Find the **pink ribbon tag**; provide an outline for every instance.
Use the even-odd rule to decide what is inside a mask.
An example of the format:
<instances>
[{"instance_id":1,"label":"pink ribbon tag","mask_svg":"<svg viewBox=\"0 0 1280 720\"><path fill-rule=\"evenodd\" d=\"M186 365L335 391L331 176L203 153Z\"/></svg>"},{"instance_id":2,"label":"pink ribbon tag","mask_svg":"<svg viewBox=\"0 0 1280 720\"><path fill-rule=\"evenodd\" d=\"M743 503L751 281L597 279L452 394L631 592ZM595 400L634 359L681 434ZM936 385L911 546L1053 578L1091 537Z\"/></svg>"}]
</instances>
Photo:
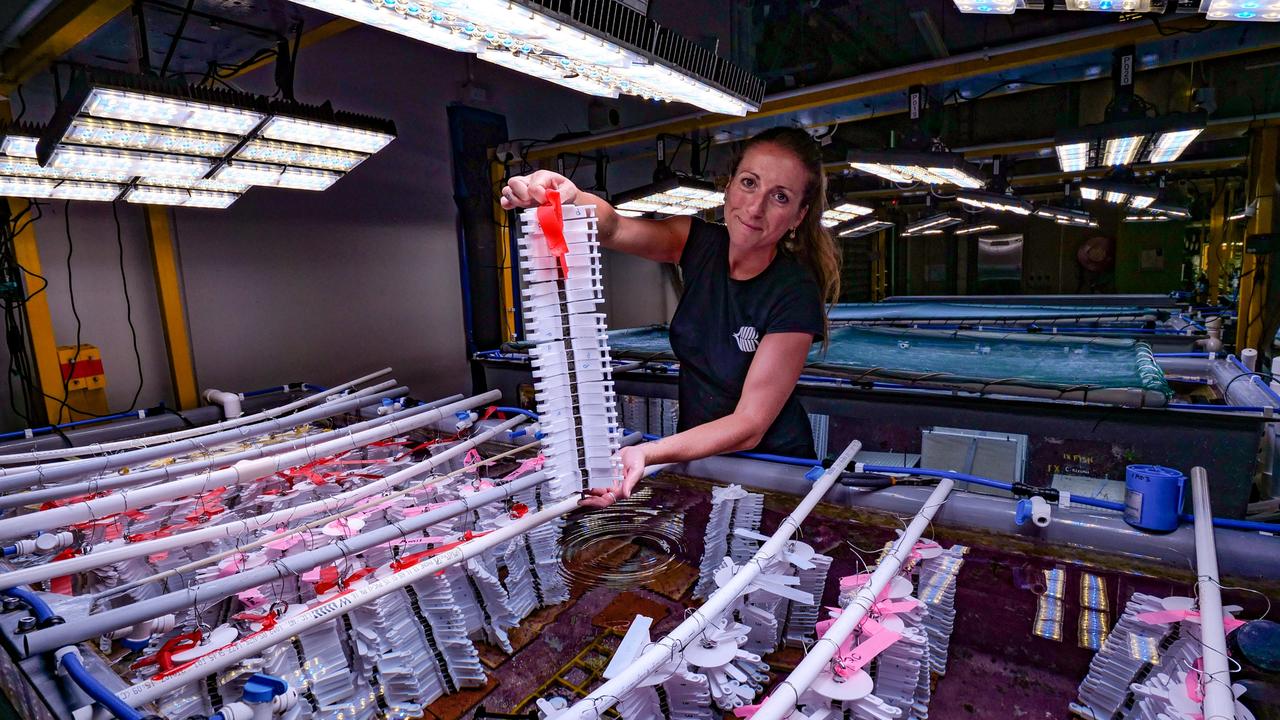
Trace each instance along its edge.
<instances>
[{"instance_id":1,"label":"pink ribbon tag","mask_svg":"<svg viewBox=\"0 0 1280 720\"><path fill-rule=\"evenodd\" d=\"M734 708L733 713L736 717L743 718L751 718L762 705L758 704L756 705L745 705Z\"/></svg>"},{"instance_id":2,"label":"pink ribbon tag","mask_svg":"<svg viewBox=\"0 0 1280 720\"><path fill-rule=\"evenodd\" d=\"M841 591L850 590L864 586L868 584L871 578L870 574L863 573L853 575L844 577L840 579L840 587ZM887 597L893 583L888 583L876 598L876 602L882 601Z\"/></svg>"},{"instance_id":3,"label":"pink ribbon tag","mask_svg":"<svg viewBox=\"0 0 1280 720\"><path fill-rule=\"evenodd\" d=\"M463 463L465 467L471 467L483 461L483 459L479 453L474 447L465 454Z\"/></svg>"},{"instance_id":4,"label":"pink ribbon tag","mask_svg":"<svg viewBox=\"0 0 1280 720\"><path fill-rule=\"evenodd\" d=\"M536 471L541 469L545 462L545 458L541 453L538 456L525 460L513 471L506 476L505 480L510 481L514 480L532 471Z\"/></svg>"},{"instance_id":5,"label":"pink ribbon tag","mask_svg":"<svg viewBox=\"0 0 1280 720\"><path fill-rule=\"evenodd\" d=\"M1196 703L1203 703L1204 698L1204 694L1200 686L1200 682L1197 671L1188 671L1185 677L1186 692L1189 699Z\"/></svg>"},{"instance_id":6,"label":"pink ribbon tag","mask_svg":"<svg viewBox=\"0 0 1280 720\"><path fill-rule=\"evenodd\" d=\"M919 605L919 601L913 598L908 598L903 600L893 602L885 601L879 602L874 605L873 610L880 616L893 615L909 612L913 610Z\"/></svg>"},{"instance_id":7,"label":"pink ribbon tag","mask_svg":"<svg viewBox=\"0 0 1280 720\"><path fill-rule=\"evenodd\" d=\"M284 551L296 545L302 541L304 533L297 533L266 542L265 547L272 550L280 551Z\"/></svg>"},{"instance_id":8,"label":"pink ribbon tag","mask_svg":"<svg viewBox=\"0 0 1280 720\"><path fill-rule=\"evenodd\" d=\"M1137 619L1151 625L1168 624L1185 620L1197 620L1201 617L1199 612L1192 610L1166 610L1148 612L1137 615ZM1245 624L1245 622L1225 614L1223 620L1225 632L1229 633Z\"/></svg>"},{"instance_id":9,"label":"pink ribbon tag","mask_svg":"<svg viewBox=\"0 0 1280 720\"><path fill-rule=\"evenodd\" d=\"M238 599L250 610L257 608L268 603L269 599L257 588L253 588L243 591L237 594Z\"/></svg>"},{"instance_id":10,"label":"pink ribbon tag","mask_svg":"<svg viewBox=\"0 0 1280 720\"><path fill-rule=\"evenodd\" d=\"M869 631L873 633L865 640L851 650L846 650L846 645L842 645L840 652L836 655L834 670L836 674L847 678L860 670L868 663L882 652L902 638L901 634L884 628L873 621L868 621L864 626L864 631ZM870 625L875 625L875 629L869 628ZM850 638L845 644L852 643Z\"/></svg>"}]
</instances>

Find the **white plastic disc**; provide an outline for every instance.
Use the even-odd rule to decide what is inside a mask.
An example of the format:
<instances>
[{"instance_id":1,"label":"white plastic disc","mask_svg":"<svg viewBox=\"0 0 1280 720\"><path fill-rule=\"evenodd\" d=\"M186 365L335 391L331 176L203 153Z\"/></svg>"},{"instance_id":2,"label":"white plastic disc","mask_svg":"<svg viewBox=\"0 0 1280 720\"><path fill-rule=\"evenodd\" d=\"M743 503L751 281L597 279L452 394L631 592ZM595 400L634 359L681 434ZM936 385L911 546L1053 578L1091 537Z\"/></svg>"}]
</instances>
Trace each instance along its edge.
<instances>
[{"instance_id":1,"label":"white plastic disc","mask_svg":"<svg viewBox=\"0 0 1280 720\"><path fill-rule=\"evenodd\" d=\"M822 671L811 685L811 689L825 697L838 701L854 701L867 696L872 690L874 686L872 678L864 671L860 670L848 678L837 679L829 668Z\"/></svg>"}]
</instances>

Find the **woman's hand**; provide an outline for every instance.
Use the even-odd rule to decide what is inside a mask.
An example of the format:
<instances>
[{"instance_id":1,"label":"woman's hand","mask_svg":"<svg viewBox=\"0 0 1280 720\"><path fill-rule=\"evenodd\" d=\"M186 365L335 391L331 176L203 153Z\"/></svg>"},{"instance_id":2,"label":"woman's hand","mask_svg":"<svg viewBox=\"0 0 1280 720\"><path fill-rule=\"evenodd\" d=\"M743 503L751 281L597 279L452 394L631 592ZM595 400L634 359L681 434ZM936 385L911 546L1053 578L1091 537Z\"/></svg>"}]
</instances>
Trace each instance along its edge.
<instances>
[{"instance_id":1,"label":"woman's hand","mask_svg":"<svg viewBox=\"0 0 1280 720\"><path fill-rule=\"evenodd\" d=\"M535 207L545 203L547 191L554 190L559 193L561 204L571 204L577 199L578 189L571 180L560 174L545 170L540 170L528 175L511 177L502 190L500 202L502 207L507 210Z\"/></svg>"},{"instance_id":2,"label":"woman's hand","mask_svg":"<svg viewBox=\"0 0 1280 720\"><path fill-rule=\"evenodd\" d=\"M601 509L609 506L620 500L628 498L642 477L647 463L644 445L634 445L622 448L618 456L622 464L622 480L610 488L592 488L587 490L587 496L582 499L579 505Z\"/></svg>"}]
</instances>

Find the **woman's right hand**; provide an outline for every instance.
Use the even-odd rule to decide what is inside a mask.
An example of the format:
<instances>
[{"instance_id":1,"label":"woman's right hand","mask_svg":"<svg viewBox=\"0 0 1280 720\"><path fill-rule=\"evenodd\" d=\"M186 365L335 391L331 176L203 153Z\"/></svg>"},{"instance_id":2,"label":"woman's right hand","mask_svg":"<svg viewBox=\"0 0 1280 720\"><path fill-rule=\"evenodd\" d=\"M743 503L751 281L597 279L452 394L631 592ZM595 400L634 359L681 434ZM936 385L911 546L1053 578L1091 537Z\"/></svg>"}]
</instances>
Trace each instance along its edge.
<instances>
[{"instance_id":1,"label":"woman's right hand","mask_svg":"<svg viewBox=\"0 0 1280 720\"><path fill-rule=\"evenodd\" d=\"M577 199L578 189L571 180L560 174L545 170L540 170L528 175L511 177L502 189L500 202L502 207L507 210L535 207L545 203L547 190L558 191L561 204L571 204Z\"/></svg>"}]
</instances>

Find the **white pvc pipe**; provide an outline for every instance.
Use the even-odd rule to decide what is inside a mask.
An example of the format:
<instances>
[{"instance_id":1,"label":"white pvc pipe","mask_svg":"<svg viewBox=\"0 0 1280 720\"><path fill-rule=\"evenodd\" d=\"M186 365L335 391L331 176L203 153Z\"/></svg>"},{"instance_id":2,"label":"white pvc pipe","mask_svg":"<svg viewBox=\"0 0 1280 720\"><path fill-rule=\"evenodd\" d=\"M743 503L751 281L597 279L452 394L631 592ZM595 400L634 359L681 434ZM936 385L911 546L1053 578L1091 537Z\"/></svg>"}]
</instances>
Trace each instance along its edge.
<instances>
[{"instance_id":1,"label":"white pvc pipe","mask_svg":"<svg viewBox=\"0 0 1280 720\"><path fill-rule=\"evenodd\" d=\"M862 587L823 636L812 647L800 663L784 681L765 699L752 716L752 720L779 720L788 716L795 710L800 696L828 665L845 639L849 637L866 616L880 594L898 572L940 506L944 504L953 486L952 480L942 479L910 524L872 574L867 584Z\"/></svg>"},{"instance_id":2,"label":"white pvc pipe","mask_svg":"<svg viewBox=\"0 0 1280 720\"><path fill-rule=\"evenodd\" d=\"M332 430L305 435L293 440L275 443L255 445L243 451L214 455L206 452L198 459L123 473L109 472L87 480L76 481L72 478L63 478L47 487L0 494L0 510L26 506L38 506L48 501L93 494L167 481L207 471L211 468L225 467L241 461L281 454L333 439ZM317 408L324 418L355 410L366 404L359 398ZM390 421L390 416L382 415L365 421L346 426L344 430L355 431L378 426ZM463 399L460 394L411 408L416 411L445 405ZM277 432L273 426L263 428L260 434L243 436L245 440ZM316 411L306 411L293 417L301 418L305 415L316 415ZM289 429L296 429L299 425L290 425ZM376 396L367 399L375 400Z\"/></svg>"},{"instance_id":3,"label":"white pvc pipe","mask_svg":"<svg viewBox=\"0 0 1280 720\"><path fill-rule=\"evenodd\" d=\"M231 420L237 418L242 414L241 405L242 397L236 393L210 388L204 391L203 396L206 402L217 405L222 408L223 415L226 420Z\"/></svg>"},{"instance_id":4,"label":"white pvc pipe","mask_svg":"<svg viewBox=\"0 0 1280 720\"><path fill-rule=\"evenodd\" d=\"M247 636L228 646L204 656L185 666L157 679L144 681L119 692L118 696L131 706L137 707L185 685L203 678L311 628L331 621L339 615L398 590L453 565L460 563L568 513L578 507L579 495L575 494L541 511L530 514L508 525L471 540L365 586L317 604L297 615L282 619L273 627Z\"/></svg>"},{"instance_id":5,"label":"white pvc pipe","mask_svg":"<svg viewBox=\"0 0 1280 720\"><path fill-rule=\"evenodd\" d=\"M195 428L109 443L97 443L81 447L61 448L50 450L0 454L0 465L23 464L30 463L37 464L44 460L98 454L165 443L217 432L269 419L318 402L356 386L390 373L391 368L384 368L378 371L301 399L247 416Z\"/></svg>"},{"instance_id":6,"label":"white pvc pipe","mask_svg":"<svg viewBox=\"0 0 1280 720\"><path fill-rule=\"evenodd\" d=\"M855 440L849 444L828 470L821 476L789 516L783 519L774 534L738 571L727 583L716 590L701 607L693 612L667 636L650 645L617 676L601 685L569 708L553 716L552 720L578 720L582 718L598 718L664 663L683 653L685 647L701 635L709 623L717 619L744 593L766 565L781 552L799 526L841 475L861 447L861 443Z\"/></svg>"},{"instance_id":7,"label":"white pvc pipe","mask_svg":"<svg viewBox=\"0 0 1280 720\"><path fill-rule=\"evenodd\" d=\"M23 568L0 574L0 590L41 582L65 575L69 575L183 546L199 544L223 538L249 537L258 530L316 515L344 510L364 498L390 491L403 482L429 471L526 420L525 416L518 416L410 467L353 489L305 504L227 523L187 531L178 535L127 544L52 563Z\"/></svg>"},{"instance_id":8,"label":"white pvc pipe","mask_svg":"<svg viewBox=\"0 0 1280 720\"><path fill-rule=\"evenodd\" d=\"M1231 685L1219 576L1207 474L1204 468L1197 466L1192 469L1192 480L1198 597L1203 651L1203 713L1205 720L1235 720L1235 700Z\"/></svg>"},{"instance_id":9,"label":"white pvc pipe","mask_svg":"<svg viewBox=\"0 0 1280 720\"><path fill-rule=\"evenodd\" d=\"M165 501L201 493L222 485L237 485L253 481L301 464L421 428L455 412L468 410L500 400L501 392L494 390L424 412L411 410L400 413L401 417L376 427L280 455L239 462L230 467L188 478L118 493L80 503L0 520L0 539L20 537L88 521Z\"/></svg>"}]
</instances>

